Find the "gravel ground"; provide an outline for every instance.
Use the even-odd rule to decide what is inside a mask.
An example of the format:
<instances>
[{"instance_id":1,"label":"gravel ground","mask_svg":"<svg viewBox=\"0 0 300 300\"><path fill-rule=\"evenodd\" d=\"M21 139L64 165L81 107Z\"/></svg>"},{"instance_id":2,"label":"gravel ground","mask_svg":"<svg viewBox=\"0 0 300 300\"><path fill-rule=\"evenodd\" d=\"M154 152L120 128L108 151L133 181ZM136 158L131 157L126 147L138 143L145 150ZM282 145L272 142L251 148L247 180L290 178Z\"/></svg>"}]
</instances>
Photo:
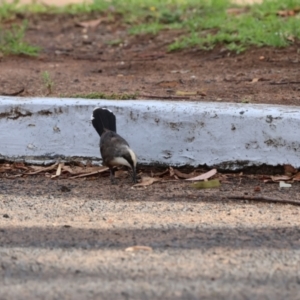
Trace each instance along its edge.
<instances>
[{"instance_id":1,"label":"gravel ground","mask_svg":"<svg viewBox=\"0 0 300 300\"><path fill-rule=\"evenodd\" d=\"M40 177L11 180L0 178L0 299L285 299L300 299L300 238L299 219L300 207L290 205L226 200L227 195L253 195L255 187L260 186L262 196L299 200L300 184L296 183L289 189L279 190L277 184L264 184L255 177L238 178L233 176L220 189L204 190L194 190L186 182L157 183L146 188L132 188L127 179L122 179L118 185L111 186L108 177L95 180L52 180ZM151 246L152 251L142 250L130 252L124 250L133 245Z\"/></svg>"}]
</instances>

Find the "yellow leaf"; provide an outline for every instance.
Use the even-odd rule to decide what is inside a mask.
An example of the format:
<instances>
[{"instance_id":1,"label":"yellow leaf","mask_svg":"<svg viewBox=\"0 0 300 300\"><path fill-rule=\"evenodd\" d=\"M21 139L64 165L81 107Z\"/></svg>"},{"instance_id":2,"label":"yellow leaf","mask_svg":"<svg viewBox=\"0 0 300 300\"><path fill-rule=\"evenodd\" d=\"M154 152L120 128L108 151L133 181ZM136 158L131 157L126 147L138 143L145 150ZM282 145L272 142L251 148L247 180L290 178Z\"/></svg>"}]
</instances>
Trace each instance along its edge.
<instances>
[{"instance_id":1,"label":"yellow leaf","mask_svg":"<svg viewBox=\"0 0 300 300\"><path fill-rule=\"evenodd\" d=\"M190 186L197 189L201 189L216 188L221 186L219 185L221 185L219 180L217 179L213 179L215 180L205 181L194 183Z\"/></svg>"}]
</instances>

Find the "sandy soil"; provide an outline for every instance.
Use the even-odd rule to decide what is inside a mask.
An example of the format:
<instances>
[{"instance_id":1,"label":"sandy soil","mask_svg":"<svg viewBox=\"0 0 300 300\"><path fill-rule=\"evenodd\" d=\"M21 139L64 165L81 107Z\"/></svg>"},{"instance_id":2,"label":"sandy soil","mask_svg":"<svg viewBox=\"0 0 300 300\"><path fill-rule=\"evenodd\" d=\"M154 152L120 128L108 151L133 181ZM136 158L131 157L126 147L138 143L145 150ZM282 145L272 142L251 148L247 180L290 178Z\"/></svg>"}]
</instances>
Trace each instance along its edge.
<instances>
[{"instance_id":1,"label":"sandy soil","mask_svg":"<svg viewBox=\"0 0 300 300\"><path fill-rule=\"evenodd\" d=\"M278 190L278 184L265 184L255 177L229 177L220 189L206 190L195 190L184 182L160 183L144 188L132 188L127 179L122 179L117 186L111 186L108 178L98 178L94 180L50 180L40 176L33 178L24 178L13 180L1 178L0 186L0 299L201 299L299 299L300 277L300 207L290 205L258 203L246 201L229 201L226 197L230 195L258 195L253 191L260 185L261 194L282 199L299 199L300 184L293 184L291 189ZM126 251L127 247L137 245L151 247L152 250Z\"/></svg>"}]
</instances>

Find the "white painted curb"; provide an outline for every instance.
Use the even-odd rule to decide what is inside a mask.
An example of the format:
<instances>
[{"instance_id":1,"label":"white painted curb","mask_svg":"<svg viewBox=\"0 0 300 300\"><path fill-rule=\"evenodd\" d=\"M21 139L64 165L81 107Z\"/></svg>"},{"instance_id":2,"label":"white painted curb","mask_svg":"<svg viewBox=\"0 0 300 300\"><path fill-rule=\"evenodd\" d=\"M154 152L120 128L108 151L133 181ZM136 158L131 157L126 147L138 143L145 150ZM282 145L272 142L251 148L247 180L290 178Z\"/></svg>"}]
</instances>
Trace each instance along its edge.
<instances>
[{"instance_id":1,"label":"white painted curb","mask_svg":"<svg viewBox=\"0 0 300 300\"><path fill-rule=\"evenodd\" d=\"M144 164L190 165L195 166L201 165L216 166L229 169L234 169L245 166L267 164L272 166L285 164L291 164L296 167L300 167L300 108L295 106L256 105L244 104L195 102L155 101L147 100L143 101L91 100L82 99L30 98L0 97L0 157L11 160L23 159L27 161L40 162L46 160L56 160L60 157L64 160L81 159L99 159L99 137L91 124L90 117L93 110L96 106L109 107L117 116L117 130L129 143L138 155L139 163Z\"/></svg>"}]
</instances>

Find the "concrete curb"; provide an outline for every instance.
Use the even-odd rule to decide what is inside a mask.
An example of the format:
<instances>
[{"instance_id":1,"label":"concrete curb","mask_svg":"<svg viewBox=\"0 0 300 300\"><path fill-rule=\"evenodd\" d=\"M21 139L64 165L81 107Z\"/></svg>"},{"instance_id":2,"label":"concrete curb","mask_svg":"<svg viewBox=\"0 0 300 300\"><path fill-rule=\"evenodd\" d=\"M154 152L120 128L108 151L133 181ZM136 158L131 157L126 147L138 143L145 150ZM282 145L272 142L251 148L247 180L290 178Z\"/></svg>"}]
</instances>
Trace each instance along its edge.
<instances>
[{"instance_id":1,"label":"concrete curb","mask_svg":"<svg viewBox=\"0 0 300 300\"><path fill-rule=\"evenodd\" d=\"M247 166L267 164L273 166L285 164L291 164L295 167L300 167L300 143L299 139L300 119L299 107L291 106L257 105L244 104L173 101L132 100L127 101L45 98L28 98L0 97L0 157L9 160L24 160L30 162L41 163L60 159L65 160L84 159L99 160L100 155L98 146L99 138L92 126L90 120L91 113L96 106L104 106L114 111L117 117L117 129L120 134L125 137L138 156L139 163L144 164L190 165L195 166L202 165L215 166L232 170Z\"/></svg>"}]
</instances>

